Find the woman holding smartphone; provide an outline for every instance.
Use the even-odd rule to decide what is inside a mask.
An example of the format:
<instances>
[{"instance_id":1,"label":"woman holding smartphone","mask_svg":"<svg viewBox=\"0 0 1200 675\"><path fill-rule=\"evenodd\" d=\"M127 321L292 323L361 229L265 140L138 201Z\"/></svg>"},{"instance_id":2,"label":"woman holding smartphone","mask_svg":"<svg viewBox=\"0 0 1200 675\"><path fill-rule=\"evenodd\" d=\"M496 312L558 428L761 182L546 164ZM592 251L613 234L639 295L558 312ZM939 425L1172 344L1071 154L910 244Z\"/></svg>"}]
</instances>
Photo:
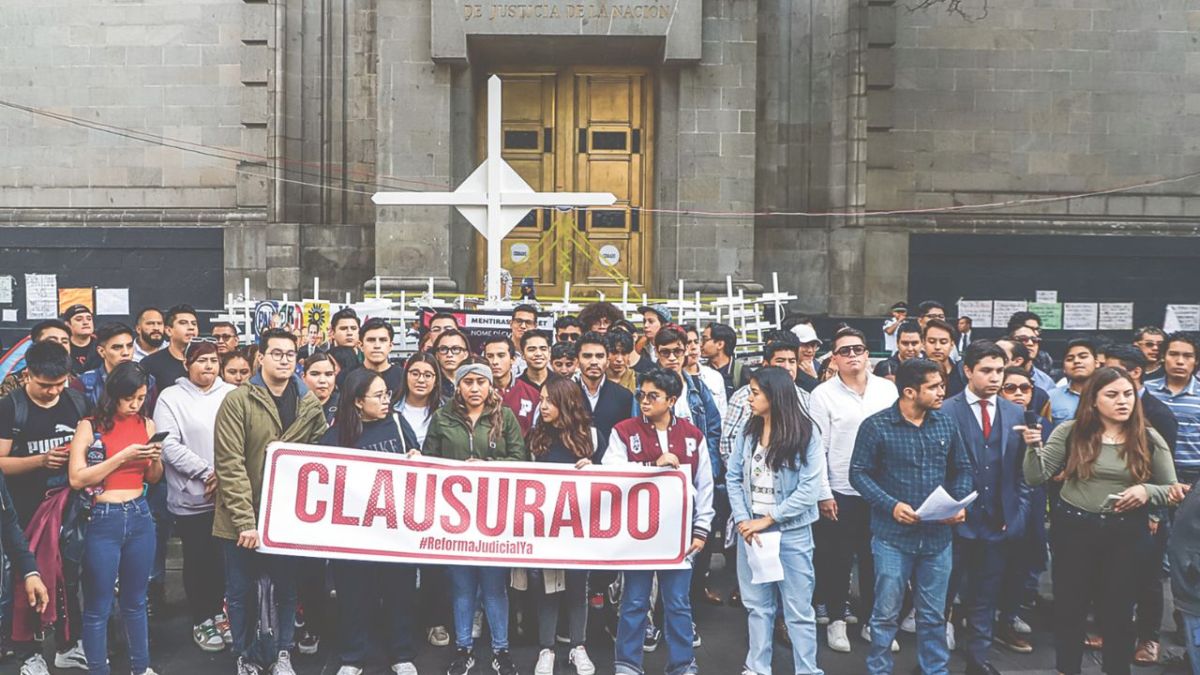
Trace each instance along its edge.
<instances>
[{"instance_id":1,"label":"woman holding smartphone","mask_svg":"<svg viewBox=\"0 0 1200 675\"><path fill-rule=\"evenodd\" d=\"M1176 480L1172 456L1160 434L1146 425L1135 381L1122 369L1100 367L1084 385L1075 419L1062 422L1042 447L1040 429L1020 426L1028 448L1024 462L1024 475L1030 486L1042 485L1062 472L1065 477L1053 514L1052 571L1057 672L1067 675L1080 674L1086 615L1093 601L1104 641L1103 652L1104 671L1110 675L1130 674L1135 640L1132 611L1137 585L1129 581L1138 578L1149 543L1148 505L1165 506L1183 495L1173 488Z\"/></svg>"},{"instance_id":2,"label":"woman holding smartphone","mask_svg":"<svg viewBox=\"0 0 1200 675\"><path fill-rule=\"evenodd\" d=\"M119 602L127 635L131 670L134 675L155 675L149 664L146 604L148 583L154 559L156 541L154 521L144 494L144 483L157 483L163 475L161 436L155 436L155 424L140 412L146 397L149 376L140 365L126 361L111 371L93 416L80 421L71 444L68 473L72 489L88 489L93 495L93 505L84 543L82 577L84 597L82 639L91 675L108 675L107 623L111 613L115 584L119 581L121 590Z\"/></svg>"}]
</instances>

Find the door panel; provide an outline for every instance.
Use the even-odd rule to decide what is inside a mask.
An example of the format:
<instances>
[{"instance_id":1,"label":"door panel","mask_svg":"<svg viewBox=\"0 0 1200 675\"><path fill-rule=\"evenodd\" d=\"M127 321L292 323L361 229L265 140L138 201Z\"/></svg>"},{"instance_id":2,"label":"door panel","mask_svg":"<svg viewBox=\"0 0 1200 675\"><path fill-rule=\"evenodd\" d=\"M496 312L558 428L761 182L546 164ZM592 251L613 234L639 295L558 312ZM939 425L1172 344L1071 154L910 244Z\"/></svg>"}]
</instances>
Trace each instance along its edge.
<instances>
[{"instance_id":1,"label":"door panel","mask_svg":"<svg viewBox=\"0 0 1200 675\"><path fill-rule=\"evenodd\" d=\"M646 255L650 231L649 216L634 209L650 206L645 196L651 194L649 72L642 69L575 68L552 72L498 72L504 83L502 121L503 157L537 191L613 192L618 201L611 207L561 211L545 208L532 213L503 241L503 266L514 274L514 289L525 276L534 278L539 295L557 295L565 280L581 291L601 288L611 296L627 279L640 294L650 277ZM480 160L486 149L486 100L481 100L477 117ZM485 268L485 243L477 238L478 269Z\"/></svg>"}]
</instances>

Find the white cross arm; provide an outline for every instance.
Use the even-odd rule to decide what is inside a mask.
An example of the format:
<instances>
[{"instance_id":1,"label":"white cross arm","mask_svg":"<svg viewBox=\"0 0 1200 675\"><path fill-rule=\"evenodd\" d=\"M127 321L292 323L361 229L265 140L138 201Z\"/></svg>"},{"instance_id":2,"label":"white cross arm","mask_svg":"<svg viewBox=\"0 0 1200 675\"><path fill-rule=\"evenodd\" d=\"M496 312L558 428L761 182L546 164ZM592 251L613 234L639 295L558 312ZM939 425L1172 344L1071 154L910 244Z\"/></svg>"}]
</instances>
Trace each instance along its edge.
<instances>
[{"instance_id":1,"label":"white cross arm","mask_svg":"<svg viewBox=\"0 0 1200 675\"><path fill-rule=\"evenodd\" d=\"M551 193L503 192L499 194L501 206L551 207L566 206L609 206L616 202L615 194L606 193L557 192ZM373 194L372 201L377 205L406 205L487 206L487 195L482 193L446 192L381 192Z\"/></svg>"}]
</instances>

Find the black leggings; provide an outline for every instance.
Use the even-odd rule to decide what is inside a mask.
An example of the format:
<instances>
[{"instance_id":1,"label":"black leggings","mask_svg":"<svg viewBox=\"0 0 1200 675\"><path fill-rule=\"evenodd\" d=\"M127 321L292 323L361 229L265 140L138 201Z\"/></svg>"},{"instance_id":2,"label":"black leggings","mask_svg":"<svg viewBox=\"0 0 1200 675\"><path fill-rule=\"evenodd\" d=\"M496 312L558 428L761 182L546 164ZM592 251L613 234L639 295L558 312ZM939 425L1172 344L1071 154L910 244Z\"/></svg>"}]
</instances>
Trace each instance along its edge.
<instances>
[{"instance_id":1,"label":"black leggings","mask_svg":"<svg viewBox=\"0 0 1200 675\"><path fill-rule=\"evenodd\" d=\"M185 593L193 624L198 625L222 612L224 593L223 557L217 541L212 534L214 512L175 517L175 529L181 540L183 556L183 580Z\"/></svg>"}]
</instances>

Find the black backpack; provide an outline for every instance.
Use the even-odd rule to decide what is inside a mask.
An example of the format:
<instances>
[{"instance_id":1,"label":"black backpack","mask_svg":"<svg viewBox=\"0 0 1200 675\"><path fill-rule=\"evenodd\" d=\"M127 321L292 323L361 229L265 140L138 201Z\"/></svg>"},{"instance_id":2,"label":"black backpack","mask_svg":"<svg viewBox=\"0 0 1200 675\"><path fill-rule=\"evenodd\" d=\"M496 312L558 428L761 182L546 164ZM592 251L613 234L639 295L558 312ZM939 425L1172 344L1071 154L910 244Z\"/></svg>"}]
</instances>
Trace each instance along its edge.
<instances>
[{"instance_id":1,"label":"black backpack","mask_svg":"<svg viewBox=\"0 0 1200 675\"><path fill-rule=\"evenodd\" d=\"M28 420L30 401L24 387L19 387L9 394L14 404L14 422L12 431L15 438L23 429ZM90 406L82 393L68 387L62 393L72 404L79 418L82 419L88 415Z\"/></svg>"}]
</instances>

